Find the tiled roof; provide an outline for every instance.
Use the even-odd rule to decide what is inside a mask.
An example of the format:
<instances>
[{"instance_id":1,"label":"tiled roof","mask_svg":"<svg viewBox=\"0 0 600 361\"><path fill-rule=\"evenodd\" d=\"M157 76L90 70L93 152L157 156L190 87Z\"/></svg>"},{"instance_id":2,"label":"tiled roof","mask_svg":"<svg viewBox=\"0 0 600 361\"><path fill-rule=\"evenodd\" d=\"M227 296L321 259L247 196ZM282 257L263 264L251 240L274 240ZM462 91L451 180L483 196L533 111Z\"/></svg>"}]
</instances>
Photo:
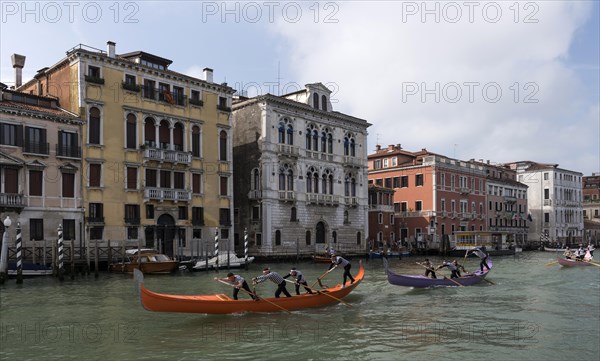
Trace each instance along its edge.
<instances>
[{"instance_id":1,"label":"tiled roof","mask_svg":"<svg viewBox=\"0 0 600 361\"><path fill-rule=\"evenodd\" d=\"M59 108L51 108L35 105L27 104L19 102L15 102L10 100L4 100L0 102L0 108L4 108L13 109L19 111L37 113L36 115L41 116L47 116L64 119L65 120L79 120L79 118L71 113Z\"/></svg>"}]
</instances>

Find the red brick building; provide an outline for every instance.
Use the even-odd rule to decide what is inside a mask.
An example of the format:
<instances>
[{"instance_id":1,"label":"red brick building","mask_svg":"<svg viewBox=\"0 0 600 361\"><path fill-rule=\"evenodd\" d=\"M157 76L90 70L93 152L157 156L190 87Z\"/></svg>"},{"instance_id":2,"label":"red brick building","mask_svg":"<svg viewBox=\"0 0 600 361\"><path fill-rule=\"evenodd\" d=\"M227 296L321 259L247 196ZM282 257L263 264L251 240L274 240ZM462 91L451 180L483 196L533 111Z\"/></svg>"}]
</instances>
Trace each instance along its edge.
<instances>
[{"instance_id":1,"label":"red brick building","mask_svg":"<svg viewBox=\"0 0 600 361\"><path fill-rule=\"evenodd\" d=\"M391 145L386 148L377 147L375 153L368 155L369 183L381 187L394 189L394 209L395 213L394 232L405 245L424 248L439 248L441 239L446 239L458 231L486 231L486 171L482 165L450 158L424 150L416 152L405 151L400 145Z\"/></svg>"}]
</instances>

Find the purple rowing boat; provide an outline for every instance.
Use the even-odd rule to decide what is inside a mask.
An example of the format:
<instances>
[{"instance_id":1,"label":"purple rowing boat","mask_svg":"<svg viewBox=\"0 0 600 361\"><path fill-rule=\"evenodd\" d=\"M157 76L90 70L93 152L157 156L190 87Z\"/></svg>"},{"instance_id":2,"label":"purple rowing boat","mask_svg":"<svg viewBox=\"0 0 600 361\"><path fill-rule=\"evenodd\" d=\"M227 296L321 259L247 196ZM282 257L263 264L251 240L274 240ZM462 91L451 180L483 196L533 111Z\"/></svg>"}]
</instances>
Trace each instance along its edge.
<instances>
[{"instance_id":1,"label":"purple rowing boat","mask_svg":"<svg viewBox=\"0 0 600 361\"><path fill-rule=\"evenodd\" d=\"M570 267L590 266L592 263L585 261L579 261L570 259L562 258L558 258L558 263L563 266Z\"/></svg>"},{"instance_id":2,"label":"purple rowing boat","mask_svg":"<svg viewBox=\"0 0 600 361\"><path fill-rule=\"evenodd\" d=\"M471 274L469 274L459 278L440 278L434 279L421 275L406 275L396 274L389 270L387 259L383 258L384 266L388 278L388 282L393 285L409 287L422 288L438 287L459 286L459 284L463 286L469 286L481 282L489 272L485 267L483 272L478 269L478 270ZM488 258L487 263L490 269L493 267L491 258Z\"/></svg>"}]
</instances>

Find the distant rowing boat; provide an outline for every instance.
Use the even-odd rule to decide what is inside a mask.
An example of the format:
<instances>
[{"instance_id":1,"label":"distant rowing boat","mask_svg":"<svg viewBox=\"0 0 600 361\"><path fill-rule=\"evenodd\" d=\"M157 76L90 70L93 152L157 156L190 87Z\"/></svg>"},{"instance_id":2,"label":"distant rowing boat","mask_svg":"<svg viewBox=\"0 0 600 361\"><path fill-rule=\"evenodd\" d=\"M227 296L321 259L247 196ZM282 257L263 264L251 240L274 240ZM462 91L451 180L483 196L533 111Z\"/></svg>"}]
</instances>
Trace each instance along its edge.
<instances>
[{"instance_id":1,"label":"distant rowing boat","mask_svg":"<svg viewBox=\"0 0 600 361\"><path fill-rule=\"evenodd\" d=\"M439 278L435 279L422 275L397 274L389 270L387 259L383 258L384 266L388 279L388 283L399 286L421 288L439 287L458 286L468 286L479 283L486 277L490 270L484 268L484 271L478 270L470 274L457 278ZM490 269L493 267L491 258L488 258L487 263Z\"/></svg>"},{"instance_id":2,"label":"distant rowing boat","mask_svg":"<svg viewBox=\"0 0 600 361\"><path fill-rule=\"evenodd\" d=\"M567 267L574 267L589 266L593 264L587 261L579 261L570 259L562 258L558 258L557 260L560 265Z\"/></svg>"}]
</instances>

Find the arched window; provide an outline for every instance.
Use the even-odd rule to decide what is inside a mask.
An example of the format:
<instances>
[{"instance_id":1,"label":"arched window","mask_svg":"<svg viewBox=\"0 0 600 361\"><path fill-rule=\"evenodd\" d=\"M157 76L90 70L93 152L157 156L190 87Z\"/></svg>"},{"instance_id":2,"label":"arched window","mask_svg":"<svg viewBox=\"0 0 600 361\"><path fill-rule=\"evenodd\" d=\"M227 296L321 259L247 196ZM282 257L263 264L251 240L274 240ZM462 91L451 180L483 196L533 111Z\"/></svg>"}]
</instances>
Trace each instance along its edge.
<instances>
[{"instance_id":1,"label":"arched window","mask_svg":"<svg viewBox=\"0 0 600 361\"><path fill-rule=\"evenodd\" d=\"M281 144L285 144L285 125L283 121L279 123L278 132L278 143Z\"/></svg>"},{"instance_id":2,"label":"arched window","mask_svg":"<svg viewBox=\"0 0 600 361\"><path fill-rule=\"evenodd\" d=\"M219 160L222 161L226 161L227 159L227 134L223 129L219 134Z\"/></svg>"},{"instance_id":3,"label":"arched window","mask_svg":"<svg viewBox=\"0 0 600 361\"><path fill-rule=\"evenodd\" d=\"M88 143L93 144L100 145L101 125L101 114L99 109L95 107L91 107L89 111L88 128Z\"/></svg>"},{"instance_id":4,"label":"arched window","mask_svg":"<svg viewBox=\"0 0 600 361\"><path fill-rule=\"evenodd\" d=\"M327 139L327 153L332 154L333 154L333 137L331 133L329 133Z\"/></svg>"},{"instance_id":5,"label":"arched window","mask_svg":"<svg viewBox=\"0 0 600 361\"><path fill-rule=\"evenodd\" d=\"M147 146L151 147L155 147L156 145L156 134L155 121L152 117L147 117L144 122L144 144Z\"/></svg>"},{"instance_id":6,"label":"arched window","mask_svg":"<svg viewBox=\"0 0 600 361\"><path fill-rule=\"evenodd\" d=\"M314 93L313 96L313 108L318 109L319 109L319 95L316 93Z\"/></svg>"},{"instance_id":7,"label":"arched window","mask_svg":"<svg viewBox=\"0 0 600 361\"><path fill-rule=\"evenodd\" d=\"M313 149L314 151L318 151L319 145L319 135L317 129L313 130L313 145L312 143Z\"/></svg>"},{"instance_id":8,"label":"arched window","mask_svg":"<svg viewBox=\"0 0 600 361\"><path fill-rule=\"evenodd\" d=\"M322 94L321 99L322 110L327 111L327 98L324 94L323 96Z\"/></svg>"},{"instance_id":9,"label":"arched window","mask_svg":"<svg viewBox=\"0 0 600 361\"><path fill-rule=\"evenodd\" d=\"M291 212L290 221L293 222L297 221L297 211L296 207L292 207L291 210Z\"/></svg>"},{"instance_id":10,"label":"arched window","mask_svg":"<svg viewBox=\"0 0 600 361\"><path fill-rule=\"evenodd\" d=\"M167 120L163 119L160 123L159 128L159 138L160 148L163 149L169 149L170 141L170 134L169 123Z\"/></svg>"},{"instance_id":11,"label":"arched window","mask_svg":"<svg viewBox=\"0 0 600 361\"><path fill-rule=\"evenodd\" d=\"M344 138L344 155L349 156L355 156L355 142L354 138L352 134L348 133Z\"/></svg>"},{"instance_id":12,"label":"arched window","mask_svg":"<svg viewBox=\"0 0 600 361\"><path fill-rule=\"evenodd\" d=\"M326 153L327 151L327 134L324 130L321 134L321 152Z\"/></svg>"},{"instance_id":13,"label":"arched window","mask_svg":"<svg viewBox=\"0 0 600 361\"><path fill-rule=\"evenodd\" d=\"M361 242L362 237L361 232L357 232L356 238L357 244L358 246L359 244L360 246Z\"/></svg>"},{"instance_id":14,"label":"arched window","mask_svg":"<svg viewBox=\"0 0 600 361\"><path fill-rule=\"evenodd\" d=\"M310 231L306 231L305 237L306 245L310 245L311 243L311 233Z\"/></svg>"},{"instance_id":15,"label":"arched window","mask_svg":"<svg viewBox=\"0 0 600 361\"><path fill-rule=\"evenodd\" d=\"M126 119L126 148L129 149L136 149L137 147L136 124L137 120L135 115L132 113L128 113Z\"/></svg>"},{"instance_id":16,"label":"arched window","mask_svg":"<svg viewBox=\"0 0 600 361\"><path fill-rule=\"evenodd\" d=\"M275 233L275 244L276 246L280 246L281 244L281 231L279 230L278 229Z\"/></svg>"},{"instance_id":17,"label":"arched window","mask_svg":"<svg viewBox=\"0 0 600 361\"><path fill-rule=\"evenodd\" d=\"M286 163L281 166L279 170L279 190L282 190L293 191L294 187L293 186L293 171L290 166Z\"/></svg>"},{"instance_id":18,"label":"arched window","mask_svg":"<svg viewBox=\"0 0 600 361\"><path fill-rule=\"evenodd\" d=\"M354 176L351 174L347 174L346 177L344 185L344 193L346 197L352 197L356 196L356 182Z\"/></svg>"},{"instance_id":19,"label":"arched window","mask_svg":"<svg viewBox=\"0 0 600 361\"><path fill-rule=\"evenodd\" d=\"M192 156L195 157L199 157L201 156L201 152L200 141L201 140L200 133L200 128L197 126L193 126L192 129Z\"/></svg>"},{"instance_id":20,"label":"arched window","mask_svg":"<svg viewBox=\"0 0 600 361\"><path fill-rule=\"evenodd\" d=\"M290 124L288 124L287 129L287 144L292 145L294 144L293 137L294 129L293 131L293 126Z\"/></svg>"},{"instance_id":21,"label":"arched window","mask_svg":"<svg viewBox=\"0 0 600 361\"><path fill-rule=\"evenodd\" d=\"M337 243L337 231L333 231L332 234L332 240L334 244Z\"/></svg>"},{"instance_id":22,"label":"arched window","mask_svg":"<svg viewBox=\"0 0 600 361\"><path fill-rule=\"evenodd\" d=\"M286 176L285 172L281 169L280 168L279 177L279 183L278 181L279 188L277 188L281 191L285 191L286 190L286 186L285 184L286 180Z\"/></svg>"},{"instance_id":23,"label":"arched window","mask_svg":"<svg viewBox=\"0 0 600 361\"><path fill-rule=\"evenodd\" d=\"M349 213L346 209L344 212L344 224L349 224Z\"/></svg>"},{"instance_id":24,"label":"arched window","mask_svg":"<svg viewBox=\"0 0 600 361\"><path fill-rule=\"evenodd\" d=\"M322 193L325 194L333 194L333 175L332 171L328 170L327 170L323 173L322 180Z\"/></svg>"},{"instance_id":25,"label":"arched window","mask_svg":"<svg viewBox=\"0 0 600 361\"><path fill-rule=\"evenodd\" d=\"M253 190L260 190L260 179L259 170L257 169L253 169L252 173L251 188Z\"/></svg>"},{"instance_id":26,"label":"arched window","mask_svg":"<svg viewBox=\"0 0 600 361\"><path fill-rule=\"evenodd\" d=\"M307 173L306 185L307 183L307 193L318 193L319 186L319 177L318 173L315 169L314 167L310 167Z\"/></svg>"},{"instance_id":27,"label":"arched window","mask_svg":"<svg viewBox=\"0 0 600 361\"><path fill-rule=\"evenodd\" d=\"M173 140L174 150L179 151L183 151L184 141L184 135L183 137L184 132L183 125L180 123L176 123L173 130Z\"/></svg>"},{"instance_id":28,"label":"arched window","mask_svg":"<svg viewBox=\"0 0 600 361\"><path fill-rule=\"evenodd\" d=\"M312 147L312 133L310 128L308 128L305 135L306 137L306 142L305 146L307 150L310 150Z\"/></svg>"}]
</instances>

